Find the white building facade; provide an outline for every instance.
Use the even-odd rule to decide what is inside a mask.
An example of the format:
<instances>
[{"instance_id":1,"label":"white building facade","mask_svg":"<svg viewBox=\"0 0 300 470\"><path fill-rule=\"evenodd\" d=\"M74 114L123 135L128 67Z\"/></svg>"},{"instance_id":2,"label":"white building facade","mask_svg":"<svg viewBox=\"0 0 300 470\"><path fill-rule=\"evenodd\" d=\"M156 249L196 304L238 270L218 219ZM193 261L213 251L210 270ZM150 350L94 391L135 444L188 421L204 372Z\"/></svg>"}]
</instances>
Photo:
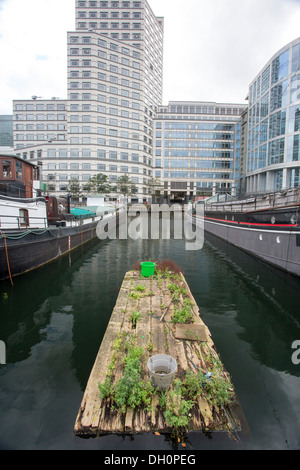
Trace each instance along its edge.
<instances>
[{"instance_id":1,"label":"white building facade","mask_svg":"<svg viewBox=\"0 0 300 470\"><path fill-rule=\"evenodd\" d=\"M69 179L77 179L80 183L81 189L86 190L89 178L99 173L106 174L113 185L121 175L128 175L136 186L137 192L133 199L142 202L148 195L148 180L152 177L153 157L153 122L158 107L162 100L163 54L163 19L155 16L146 0L136 1L80 1L76 0L76 31L68 33L68 99L62 100L54 98L47 100L36 97L30 100L14 100L14 138L15 150L23 158L42 163L43 181L48 183L48 192L59 195L67 192Z\"/></svg>"}]
</instances>

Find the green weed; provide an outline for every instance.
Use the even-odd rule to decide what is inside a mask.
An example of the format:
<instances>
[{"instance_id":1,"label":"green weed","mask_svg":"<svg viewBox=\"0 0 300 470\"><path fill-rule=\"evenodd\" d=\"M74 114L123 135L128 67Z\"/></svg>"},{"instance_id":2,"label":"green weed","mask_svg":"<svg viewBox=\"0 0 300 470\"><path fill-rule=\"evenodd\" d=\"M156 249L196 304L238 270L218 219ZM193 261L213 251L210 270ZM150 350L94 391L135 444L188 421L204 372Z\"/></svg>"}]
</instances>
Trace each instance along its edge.
<instances>
[{"instance_id":1,"label":"green weed","mask_svg":"<svg viewBox=\"0 0 300 470\"><path fill-rule=\"evenodd\" d=\"M132 324L132 328L135 329L136 327L137 322L141 319L141 313L138 311L132 311L130 318L130 320Z\"/></svg>"}]
</instances>

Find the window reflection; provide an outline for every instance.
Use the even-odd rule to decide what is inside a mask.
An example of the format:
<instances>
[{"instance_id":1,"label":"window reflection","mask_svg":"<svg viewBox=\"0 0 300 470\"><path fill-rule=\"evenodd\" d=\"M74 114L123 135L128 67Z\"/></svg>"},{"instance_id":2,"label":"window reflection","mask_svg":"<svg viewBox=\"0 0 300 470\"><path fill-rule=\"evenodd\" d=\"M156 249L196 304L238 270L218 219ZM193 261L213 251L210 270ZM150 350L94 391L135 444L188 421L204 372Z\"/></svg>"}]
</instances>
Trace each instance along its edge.
<instances>
[{"instance_id":1,"label":"window reflection","mask_svg":"<svg viewBox=\"0 0 300 470\"><path fill-rule=\"evenodd\" d=\"M272 64L272 84L273 84L280 80L288 75L289 55L289 50L287 50L275 59Z\"/></svg>"},{"instance_id":2,"label":"window reflection","mask_svg":"<svg viewBox=\"0 0 300 470\"><path fill-rule=\"evenodd\" d=\"M290 187L299 187L300 185L300 169L298 168L294 169L292 169L290 173Z\"/></svg>"},{"instance_id":3,"label":"window reflection","mask_svg":"<svg viewBox=\"0 0 300 470\"><path fill-rule=\"evenodd\" d=\"M12 178L12 170L11 161L9 160L4 160L2 163L2 170L3 178L6 179Z\"/></svg>"},{"instance_id":4,"label":"window reflection","mask_svg":"<svg viewBox=\"0 0 300 470\"><path fill-rule=\"evenodd\" d=\"M271 112L279 108L284 107L287 105L287 94L288 84L287 80L283 82L282 83L275 86L271 89L271 97L270 110Z\"/></svg>"},{"instance_id":5,"label":"window reflection","mask_svg":"<svg viewBox=\"0 0 300 470\"><path fill-rule=\"evenodd\" d=\"M22 180L23 176L22 175L22 162L18 161L16 161L16 178Z\"/></svg>"},{"instance_id":6,"label":"window reflection","mask_svg":"<svg viewBox=\"0 0 300 470\"><path fill-rule=\"evenodd\" d=\"M293 103L300 100L300 74L296 75L291 79L291 95L290 102Z\"/></svg>"},{"instance_id":7,"label":"window reflection","mask_svg":"<svg viewBox=\"0 0 300 470\"><path fill-rule=\"evenodd\" d=\"M292 73L298 71L300 67L300 44L298 44L293 47L292 58Z\"/></svg>"}]
</instances>

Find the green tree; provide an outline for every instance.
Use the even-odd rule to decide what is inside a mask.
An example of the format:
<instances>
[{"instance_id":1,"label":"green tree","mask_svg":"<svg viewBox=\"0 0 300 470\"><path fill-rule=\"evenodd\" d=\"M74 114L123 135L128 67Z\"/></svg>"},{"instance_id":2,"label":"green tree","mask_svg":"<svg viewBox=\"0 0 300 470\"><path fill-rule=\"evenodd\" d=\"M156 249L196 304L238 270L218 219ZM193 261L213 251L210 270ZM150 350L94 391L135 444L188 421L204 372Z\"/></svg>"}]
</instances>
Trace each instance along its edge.
<instances>
[{"instance_id":1,"label":"green tree","mask_svg":"<svg viewBox=\"0 0 300 470\"><path fill-rule=\"evenodd\" d=\"M158 178L150 177L146 185L147 186L152 197L152 202L154 202L156 196L160 196L162 190L164 186L163 185L159 178Z\"/></svg>"},{"instance_id":2,"label":"green tree","mask_svg":"<svg viewBox=\"0 0 300 470\"><path fill-rule=\"evenodd\" d=\"M117 191L125 196L130 196L134 194L136 194L136 187L135 185L128 176L129 175L123 175L117 179Z\"/></svg>"},{"instance_id":3,"label":"green tree","mask_svg":"<svg viewBox=\"0 0 300 470\"><path fill-rule=\"evenodd\" d=\"M82 195L80 184L77 178L71 178L68 183L68 191L73 197L78 198Z\"/></svg>"},{"instance_id":4,"label":"green tree","mask_svg":"<svg viewBox=\"0 0 300 470\"><path fill-rule=\"evenodd\" d=\"M90 178L88 182L88 191L91 192L103 194L106 194L111 192L110 184L109 184L107 175L105 175L101 173L98 174Z\"/></svg>"}]
</instances>

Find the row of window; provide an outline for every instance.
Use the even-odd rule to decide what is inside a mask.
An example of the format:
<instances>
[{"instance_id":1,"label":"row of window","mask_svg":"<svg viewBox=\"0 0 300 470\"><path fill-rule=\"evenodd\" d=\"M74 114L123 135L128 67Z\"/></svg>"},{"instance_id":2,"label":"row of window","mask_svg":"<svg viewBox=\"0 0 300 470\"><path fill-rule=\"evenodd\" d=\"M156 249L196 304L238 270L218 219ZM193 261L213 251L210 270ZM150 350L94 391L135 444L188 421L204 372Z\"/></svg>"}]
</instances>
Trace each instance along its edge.
<instances>
[{"instance_id":1,"label":"row of window","mask_svg":"<svg viewBox=\"0 0 300 470\"><path fill-rule=\"evenodd\" d=\"M97 76L98 80L107 81L114 84L135 89L136 90L140 90L140 84L134 81L130 82L129 78L120 78L116 75L108 75L102 72L98 72ZM74 85L71 85L72 81L69 86L72 88L82 88L87 89L92 88L92 82L74 82ZM80 72L77 70L70 70L70 78L80 78ZM91 78L91 71L85 70L81 72L82 78L88 79L86 78ZM141 75L137 72L133 72L131 76L135 80L139 80ZM106 91L106 85L97 83L97 89L99 90ZM128 77L127 72L121 75ZM98 67L103 69L102 65ZM94 87L96 89L95 85Z\"/></svg>"},{"instance_id":2,"label":"row of window","mask_svg":"<svg viewBox=\"0 0 300 470\"><path fill-rule=\"evenodd\" d=\"M286 111L280 111L270 116L270 119L266 119L252 129L249 133L248 144L249 150L253 149L261 144L265 142L269 139L272 139L285 134L286 132L290 133L299 132L300 130L300 106L295 106L290 108L289 117L287 121L286 115Z\"/></svg>"},{"instance_id":3,"label":"row of window","mask_svg":"<svg viewBox=\"0 0 300 470\"><path fill-rule=\"evenodd\" d=\"M56 120L61 121L65 121L66 119L66 115L64 114L29 114L31 113L25 114L21 114L17 113L19 114L15 114L15 119L19 121L22 120L33 121L37 120L38 121L54 121Z\"/></svg>"},{"instance_id":4,"label":"row of window","mask_svg":"<svg viewBox=\"0 0 300 470\"><path fill-rule=\"evenodd\" d=\"M292 162L300 162L300 134L293 136L289 137L287 141L287 149L286 146L285 138L276 139L268 144L264 144L254 151L250 151L247 165L248 171L254 171L259 169L264 168L268 165L273 165Z\"/></svg>"},{"instance_id":5,"label":"row of window","mask_svg":"<svg viewBox=\"0 0 300 470\"><path fill-rule=\"evenodd\" d=\"M71 126L70 129L70 133L73 134L77 134L82 133L86 134L91 133L95 133L103 135L108 135L114 137L116 137L131 138L135 140L139 140L140 139L140 135L138 133L134 133L130 135L129 132L120 132L116 129L108 129L104 127L98 127L94 130L91 126L81 126L83 127L75 126ZM129 128L129 123L126 121L121 121L121 124L123 128Z\"/></svg>"},{"instance_id":6,"label":"row of window","mask_svg":"<svg viewBox=\"0 0 300 470\"><path fill-rule=\"evenodd\" d=\"M72 148L68 151L66 148L56 149L49 148L47 151L47 156L49 159L62 158L90 158L94 156L94 152L89 148L87 148L80 150L77 148ZM125 161L131 161L137 163L141 163L141 157L136 153L120 152L120 153L114 150L106 151L108 150L101 148L97 148L97 158L104 159L116 160ZM143 164L151 166L152 162L151 158L150 158L145 155L143 157Z\"/></svg>"},{"instance_id":7,"label":"row of window","mask_svg":"<svg viewBox=\"0 0 300 470\"><path fill-rule=\"evenodd\" d=\"M165 123L168 123L168 121L173 121L177 120L178 122L182 121L186 122L187 120L194 121L201 121L204 123L208 121L212 121L221 122L227 121L233 123L237 122L237 117L235 116L207 115L170 115L168 114L164 115L158 114L157 119L162 119L166 120Z\"/></svg>"},{"instance_id":8,"label":"row of window","mask_svg":"<svg viewBox=\"0 0 300 470\"><path fill-rule=\"evenodd\" d=\"M99 24L99 28L103 30L104 29L114 29L112 30L119 29L126 30L131 29L138 30L136 29L141 29L141 23L137 23L123 22L124 23L114 22L109 23L107 22L100 22ZM84 28L86 27L87 23L85 22L78 22L78 27L79 29ZM98 29L97 23L93 22L94 29ZM139 38L142 37L140 36L142 35L138 34ZM136 37L135 33L133 36Z\"/></svg>"},{"instance_id":9,"label":"row of window","mask_svg":"<svg viewBox=\"0 0 300 470\"><path fill-rule=\"evenodd\" d=\"M98 51L97 56L105 59L109 59L114 62L124 64L122 65L130 66L136 69L140 69L141 67L139 62L135 61L130 61L128 58L120 57L114 54L107 55L107 53L102 51ZM91 48L70 48L70 56L78 56L80 55L85 56L89 56L94 55ZM102 62L98 62L98 67L104 69L108 69L108 64ZM120 73L127 76L130 76L130 71L123 68L120 69ZM119 70L117 66L110 66L110 69L112 72L119 73ZM74 59L71 59L71 65L75 64ZM85 64L90 63L92 62L85 62Z\"/></svg>"},{"instance_id":10,"label":"row of window","mask_svg":"<svg viewBox=\"0 0 300 470\"><path fill-rule=\"evenodd\" d=\"M167 107L161 107L159 112L163 113L194 114L211 114L228 115L232 115L237 116L241 115L245 108L237 107L219 107L207 105L190 105L171 105Z\"/></svg>"},{"instance_id":11,"label":"row of window","mask_svg":"<svg viewBox=\"0 0 300 470\"><path fill-rule=\"evenodd\" d=\"M80 174L76 173L72 174L60 174L58 175L49 173L47 176L47 180L50 181L57 181L55 180L63 181L67 181L70 179L80 179L80 177L83 181L87 181L90 179L91 175L86 173ZM118 168L117 165L109 165L103 169L103 165L98 165L97 167L97 171L107 171L106 169L107 167L109 172L130 173L135 174L139 174L138 168L136 167L129 168L125 166L122 166ZM91 170L91 168L88 169ZM135 180L138 181L138 179Z\"/></svg>"},{"instance_id":12,"label":"row of window","mask_svg":"<svg viewBox=\"0 0 300 470\"><path fill-rule=\"evenodd\" d=\"M177 159L164 159L164 168L169 168L173 169L180 168L204 168L211 169L209 168L220 169L233 169L233 161L211 160L199 160ZM156 167L161 167L161 160L157 158L156 163Z\"/></svg>"},{"instance_id":13,"label":"row of window","mask_svg":"<svg viewBox=\"0 0 300 470\"><path fill-rule=\"evenodd\" d=\"M205 130L209 130L217 132L222 132L226 131L227 132L234 131L234 124L227 124L209 123L201 122L197 123L189 122L174 122L170 123L165 121L164 126L165 129L178 130L200 130L204 131ZM156 129L162 129L163 122L156 122Z\"/></svg>"},{"instance_id":14,"label":"row of window","mask_svg":"<svg viewBox=\"0 0 300 470\"><path fill-rule=\"evenodd\" d=\"M48 163L47 167L48 171L60 170L65 171L65 170L76 171L82 170L84 171L88 171L92 169L92 163L82 163L81 165L78 163L58 163L60 164L52 163ZM96 166L98 171L105 171L111 168L117 168L117 165L107 165L103 163L98 163ZM140 172L138 167L134 167L130 167L124 165L119 165L120 171L127 172L129 167L130 169L130 171L137 174ZM143 169L144 175L149 174L149 170ZM131 171L131 168L135 170ZM115 170L110 170L113 171Z\"/></svg>"},{"instance_id":15,"label":"row of window","mask_svg":"<svg viewBox=\"0 0 300 470\"><path fill-rule=\"evenodd\" d=\"M42 133L34 134L21 134L17 133L19 134L15 134L15 137L16 141L25 141L23 140L30 141L35 141L35 140L39 141L43 141L47 140L48 141L57 140L62 141L66 140L66 135L64 134L40 134Z\"/></svg>"},{"instance_id":16,"label":"row of window","mask_svg":"<svg viewBox=\"0 0 300 470\"><path fill-rule=\"evenodd\" d=\"M118 89L117 87L111 86L108 88L106 85L100 84L97 85L97 90L100 91L105 92L109 92L110 94L119 95L125 97L131 98L136 100L140 100L140 93L134 91L130 92L129 90L125 89ZM70 88L71 90L78 89L91 89L92 87L92 83L90 82L71 82L70 84ZM136 84L134 88L139 89L139 84ZM102 98L101 101L103 101Z\"/></svg>"},{"instance_id":17,"label":"row of window","mask_svg":"<svg viewBox=\"0 0 300 470\"><path fill-rule=\"evenodd\" d=\"M141 33L121 33L123 34L115 33L111 33L111 38L115 40L141 40L142 36ZM103 24L101 27L97 28L97 23L93 22L88 23L84 22L80 22L77 26L78 29L85 30L91 29L95 30L100 29L103 31ZM137 48L138 48L142 47L140 43L134 43L133 46ZM100 33L107 36L109 35L106 33ZM112 28L113 31L117 28ZM109 29L108 27L104 29Z\"/></svg>"},{"instance_id":18,"label":"row of window","mask_svg":"<svg viewBox=\"0 0 300 470\"><path fill-rule=\"evenodd\" d=\"M48 111L52 111L56 110L61 111L66 109L66 105L61 103L54 104L52 103L46 103L48 104L36 102L32 102L30 103L16 103L14 106L15 111L25 111L23 110L30 111L43 111L47 110Z\"/></svg>"},{"instance_id":19,"label":"row of window","mask_svg":"<svg viewBox=\"0 0 300 470\"><path fill-rule=\"evenodd\" d=\"M205 179L232 180L233 178L233 174L231 173L225 173L219 172L221 173L204 172L182 171L178 171L173 170L169 171L165 171L164 174L164 178L185 178L183 179L190 178Z\"/></svg>"},{"instance_id":20,"label":"row of window","mask_svg":"<svg viewBox=\"0 0 300 470\"><path fill-rule=\"evenodd\" d=\"M179 140L167 141L167 139L164 143L164 147L167 148L181 148L185 149L192 148L196 148L219 149L234 149L234 142L226 142L220 141L222 142L210 141L201 140L189 141ZM162 145L162 141L158 140L156 142L156 147L161 147Z\"/></svg>"},{"instance_id":21,"label":"row of window","mask_svg":"<svg viewBox=\"0 0 300 470\"><path fill-rule=\"evenodd\" d=\"M280 108L284 108L287 107L288 101L288 93L289 95L289 104L292 104L300 100L300 74L293 77L290 81L286 80L277 85L272 88L270 93L268 92L253 106L249 110L249 127L250 129L261 120L265 118L268 114L273 112Z\"/></svg>"},{"instance_id":22,"label":"row of window","mask_svg":"<svg viewBox=\"0 0 300 470\"><path fill-rule=\"evenodd\" d=\"M205 132L199 133L184 131L176 131L168 132L166 131L164 135L165 139L197 139L197 140L201 139L208 140L233 140L234 138L234 134L221 133L215 133ZM157 130L156 134L156 138L161 138L162 136L162 132Z\"/></svg>"},{"instance_id":23,"label":"row of window","mask_svg":"<svg viewBox=\"0 0 300 470\"><path fill-rule=\"evenodd\" d=\"M100 11L99 15L97 11L78 11L77 18L79 19L88 18L92 19L101 18L106 18L117 19L121 18L126 19L130 19L132 16L132 19L140 19L141 17L141 12L118 12L107 12L101 11Z\"/></svg>"},{"instance_id":24,"label":"row of window","mask_svg":"<svg viewBox=\"0 0 300 470\"><path fill-rule=\"evenodd\" d=\"M267 67L257 79L250 87L249 100L249 105L250 107L274 84L288 76L289 72L289 64L291 64L291 72L292 74L300 70L300 43L294 46L291 51L289 49L281 54L272 61L272 64L268 65Z\"/></svg>"},{"instance_id":25,"label":"row of window","mask_svg":"<svg viewBox=\"0 0 300 470\"><path fill-rule=\"evenodd\" d=\"M221 158L228 159L233 158L233 151L229 150L230 151L216 150L197 150L177 149L173 149L171 150L167 150L164 152L164 156L167 157L198 157L213 158L211 159L217 158ZM159 150L156 150L156 156L161 156L162 154L161 150L157 149Z\"/></svg>"},{"instance_id":26,"label":"row of window","mask_svg":"<svg viewBox=\"0 0 300 470\"><path fill-rule=\"evenodd\" d=\"M139 52L135 50L131 50L129 47L121 46L113 42L108 43L106 40L102 39L98 39L98 46L109 49L112 51L116 52L120 52L124 55L130 56L132 52L132 54L133 58L138 59L140 58L140 52ZM70 39L70 43L73 44L78 44L81 42L85 44L91 44L92 40L93 39L89 36L82 36L84 37L76 36L71 36ZM100 52L99 50L99 55L105 56L104 55L105 51L101 50Z\"/></svg>"},{"instance_id":27,"label":"row of window","mask_svg":"<svg viewBox=\"0 0 300 470\"><path fill-rule=\"evenodd\" d=\"M84 78L82 79L92 78L92 74L91 70L85 70L81 71L77 70L71 70L70 73L70 78ZM110 75L109 80L113 83L119 83L119 78L118 76L114 76ZM132 71L132 76L135 80L139 80L141 78L139 72ZM121 83L122 85L124 80L124 86L130 87L130 81L127 79L122 78L120 81L120 85ZM102 73L99 72L97 78L102 80L106 80L106 74L104 79ZM104 69L100 62L97 67ZM89 87L86 85L82 85L82 87ZM91 65L90 61L89 63L89 67Z\"/></svg>"},{"instance_id":28,"label":"row of window","mask_svg":"<svg viewBox=\"0 0 300 470\"><path fill-rule=\"evenodd\" d=\"M97 97L97 101L105 103L108 102L113 105L125 107L129 108L131 104L131 106L135 109L140 109L140 104L135 102L130 103L130 101L126 100L120 100L120 102L117 98L109 97L105 96L107 95L98 94ZM83 100L84 101L89 101L94 100L94 96L90 93L72 93L71 91L70 96L70 100L75 101Z\"/></svg>"},{"instance_id":29,"label":"row of window","mask_svg":"<svg viewBox=\"0 0 300 470\"><path fill-rule=\"evenodd\" d=\"M103 8L132 8L130 7L137 8L141 8L141 2L139 1L133 1L131 2L127 0L128 1L101 1L91 0L87 1L83 0L79 0L78 3L78 7L81 8L87 8L85 7L94 8L98 7Z\"/></svg>"},{"instance_id":30,"label":"row of window","mask_svg":"<svg viewBox=\"0 0 300 470\"><path fill-rule=\"evenodd\" d=\"M55 130L61 131L66 129L66 125L64 124L57 124L59 125L53 124L45 124L41 123L43 124L16 124L14 128L18 131L35 131L33 130L42 131L46 130L53 131L57 131Z\"/></svg>"}]
</instances>

